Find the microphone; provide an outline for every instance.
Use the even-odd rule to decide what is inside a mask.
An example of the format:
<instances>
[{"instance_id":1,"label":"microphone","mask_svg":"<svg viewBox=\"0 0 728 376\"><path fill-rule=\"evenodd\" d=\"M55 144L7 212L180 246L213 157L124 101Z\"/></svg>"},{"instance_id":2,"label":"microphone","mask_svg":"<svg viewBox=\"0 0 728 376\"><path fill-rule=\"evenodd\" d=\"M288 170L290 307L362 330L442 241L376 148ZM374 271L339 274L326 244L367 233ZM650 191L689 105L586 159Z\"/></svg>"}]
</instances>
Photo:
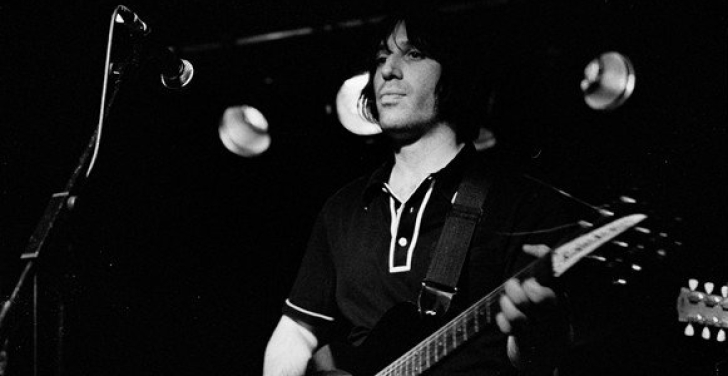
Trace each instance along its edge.
<instances>
[{"instance_id":1,"label":"microphone","mask_svg":"<svg viewBox=\"0 0 728 376\"><path fill-rule=\"evenodd\" d=\"M162 84L167 88L172 89L179 89L184 87L189 84L194 74L194 69L191 63L187 60L178 57L171 47L161 45L149 36L151 33L151 28L135 13L124 5L117 6L117 14L114 22L124 25L134 38L136 37L142 40L146 54L159 70Z\"/></svg>"}]
</instances>

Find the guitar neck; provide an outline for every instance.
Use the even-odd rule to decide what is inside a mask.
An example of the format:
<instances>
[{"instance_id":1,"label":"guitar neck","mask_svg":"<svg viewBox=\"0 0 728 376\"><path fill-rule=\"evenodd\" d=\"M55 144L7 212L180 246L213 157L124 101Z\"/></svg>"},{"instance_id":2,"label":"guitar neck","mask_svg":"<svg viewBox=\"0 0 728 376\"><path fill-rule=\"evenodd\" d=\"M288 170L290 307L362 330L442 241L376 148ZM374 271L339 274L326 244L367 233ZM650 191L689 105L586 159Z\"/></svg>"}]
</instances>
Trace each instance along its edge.
<instances>
[{"instance_id":1,"label":"guitar neck","mask_svg":"<svg viewBox=\"0 0 728 376\"><path fill-rule=\"evenodd\" d=\"M495 317L498 312L498 300L503 290L503 284L500 287L478 301L399 358L375 376L405 375L420 375L429 369L466 342L477 335L481 330L495 322Z\"/></svg>"}]
</instances>

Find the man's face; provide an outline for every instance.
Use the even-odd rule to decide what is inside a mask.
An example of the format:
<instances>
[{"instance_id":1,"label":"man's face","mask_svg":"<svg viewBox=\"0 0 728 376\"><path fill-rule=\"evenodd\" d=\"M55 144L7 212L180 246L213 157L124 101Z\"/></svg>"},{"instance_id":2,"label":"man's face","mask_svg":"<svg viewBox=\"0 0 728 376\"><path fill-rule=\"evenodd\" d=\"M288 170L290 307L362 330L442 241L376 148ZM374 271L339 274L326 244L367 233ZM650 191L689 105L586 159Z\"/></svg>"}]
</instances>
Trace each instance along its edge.
<instances>
[{"instance_id":1,"label":"man's face","mask_svg":"<svg viewBox=\"0 0 728 376\"><path fill-rule=\"evenodd\" d=\"M385 132L409 134L414 131L427 129L423 125L432 125L436 118L436 97L435 90L441 74L441 68L440 63L424 55L415 47L409 44L405 24L400 22L387 40L387 45L381 47L377 55L377 67L374 79L374 86L380 125Z\"/></svg>"}]
</instances>

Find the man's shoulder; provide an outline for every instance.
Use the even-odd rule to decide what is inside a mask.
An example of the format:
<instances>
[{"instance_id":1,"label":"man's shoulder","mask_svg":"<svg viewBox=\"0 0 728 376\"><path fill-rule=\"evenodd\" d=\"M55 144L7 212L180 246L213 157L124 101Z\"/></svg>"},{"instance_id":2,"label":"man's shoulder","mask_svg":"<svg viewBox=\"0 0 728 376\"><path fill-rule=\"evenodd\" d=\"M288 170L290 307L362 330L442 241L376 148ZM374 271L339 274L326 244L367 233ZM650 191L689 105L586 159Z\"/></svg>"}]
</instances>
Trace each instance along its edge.
<instances>
[{"instance_id":1,"label":"man's shoulder","mask_svg":"<svg viewBox=\"0 0 728 376\"><path fill-rule=\"evenodd\" d=\"M328 211L335 210L338 208L347 207L351 205L355 205L361 203L370 181L370 174L365 174L345 184L332 194L327 200L323 208Z\"/></svg>"}]
</instances>

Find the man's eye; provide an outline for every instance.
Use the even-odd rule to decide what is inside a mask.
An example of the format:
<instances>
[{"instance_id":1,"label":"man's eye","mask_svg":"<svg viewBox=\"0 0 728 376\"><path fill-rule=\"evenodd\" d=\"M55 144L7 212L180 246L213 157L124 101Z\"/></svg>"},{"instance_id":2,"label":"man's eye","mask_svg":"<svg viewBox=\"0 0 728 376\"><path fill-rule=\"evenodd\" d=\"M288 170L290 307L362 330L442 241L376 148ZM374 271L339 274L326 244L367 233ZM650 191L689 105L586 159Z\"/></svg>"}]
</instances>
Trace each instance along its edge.
<instances>
[{"instance_id":1,"label":"man's eye","mask_svg":"<svg viewBox=\"0 0 728 376\"><path fill-rule=\"evenodd\" d=\"M375 61L376 65L381 65L385 63L387 59L387 56L385 55L379 55L375 57Z\"/></svg>"},{"instance_id":2,"label":"man's eye","mask_svg":"<svg viewBox=\"0 0 728 376\"><path fill-rule=\"evenodd\" d=\"M425 58L425 55L419 51L417 50L410 50L409 52L408 50L407 56L413 59L421 59Z\"/></svg>"}]
</instances>

